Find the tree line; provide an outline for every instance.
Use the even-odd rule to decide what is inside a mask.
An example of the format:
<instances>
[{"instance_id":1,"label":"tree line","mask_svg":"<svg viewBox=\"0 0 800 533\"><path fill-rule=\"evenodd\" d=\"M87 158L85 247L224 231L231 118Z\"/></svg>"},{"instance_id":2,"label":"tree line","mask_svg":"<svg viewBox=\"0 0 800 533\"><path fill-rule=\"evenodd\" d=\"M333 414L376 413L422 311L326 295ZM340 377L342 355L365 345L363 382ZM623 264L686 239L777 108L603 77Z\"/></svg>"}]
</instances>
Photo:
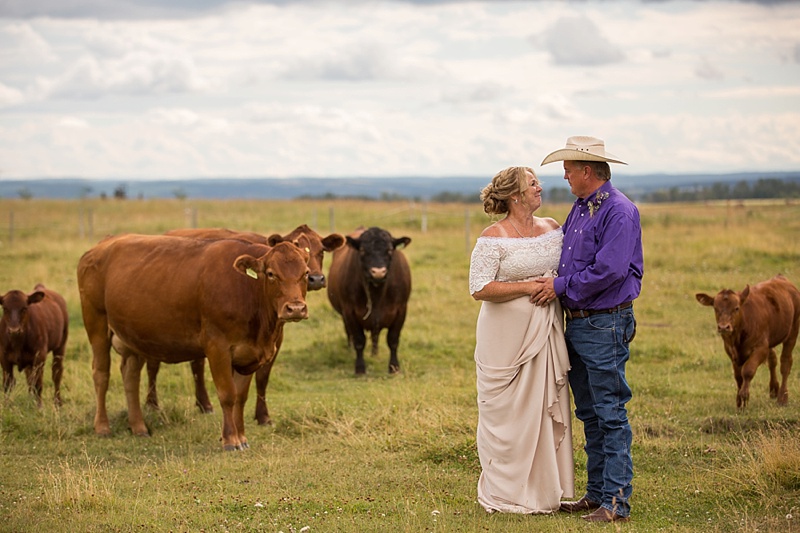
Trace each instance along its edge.
<instances>
[{"instance_id":1,"label":"tree line","mask_svg":"<svg viewBox=\"0 0 800 533\"><path fill-rule=\"evenodd\" d=\"M754 182L740 181L734 183L718 182L709 185L689 187L672 187L644 193L639 200L646 202L660 203L669 202L691 202L715 200L772 199L791 199L800 198L800 180L784 180L772 178L763 178Z\"/></svg>"},{"instance_id":2,"label":"tree line","mask_svg":"<svg viewBox=\"0 0 800 533\"><path fill-rule=\"evenodd\" d=\"M706 185L677 186L632 194L628 193L632 200L648 203L673 203L718 200L769 199L793 199L800 198L800 179L761 178L756 181L718 182ZM365 195L341 195L330 193L315 195L304 194L295 198L300 200L307 199L325 200L344 199L370 201L424 201L420 196L410 196L392 192L382 192L376 197ZM439 203L460 203L473 204L482 202L478 193L468 193L445 191L430 196L429 201ZM572 203L575 198L567 187L553 187L543 191L543 196L548 203ZM121 184L115 188L111 197L120 200L128 199L127 185ZM26 187L17 191L19 198L27 200L33 198L33 193ZM182 200L189 196L183 188L178 188L172 191L174 197ZM85 187L81 192L81 198L87 197L91 191L91 187ZM100 198L105 199L109 197L105 192L100 192Z\"/></svg>"},{"instance_id":3,"label":"tree line","mask_svg":"<svg viewBox=\"0 0 800 533\"><path fill-rule=\"evenodd\" d=\"M793 199L800 198L800 180L794 179L787 179L763 178L751 183L744 180L736 182L716 182L708 185L682 186L669 187L636 194L630 194L632 199L646 203L685 202L696 202L712 200L776 199ZM448 192L442 192L431 197L431 201L447 203L455 202L468 203L480 203L479 195ZM576 199L567 187L554 187L544 191L543 196L548 203L571 203Z\"/></svg>"}]
</instances>

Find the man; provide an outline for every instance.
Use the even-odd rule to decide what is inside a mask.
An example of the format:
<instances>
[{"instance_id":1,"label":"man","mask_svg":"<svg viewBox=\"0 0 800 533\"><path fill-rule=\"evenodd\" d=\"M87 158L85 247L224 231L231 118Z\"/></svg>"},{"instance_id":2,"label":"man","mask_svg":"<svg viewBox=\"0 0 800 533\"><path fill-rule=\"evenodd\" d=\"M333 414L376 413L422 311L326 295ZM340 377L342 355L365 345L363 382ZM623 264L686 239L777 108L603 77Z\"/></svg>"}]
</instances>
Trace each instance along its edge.
<instances>
[{"instance_id":1,"label":"man","mask_svg":"<svg viewBox=\"0 0 800 533\"><path fill-rule=\"evenodd\" d=\"M643 265L640 218L637 207L610 183L611 174L609 163L627 164L606 151L603 140L577 135L568 139L565 147L550 154L543 160L542 165L563 160L564 176L577 199L563 225L564 241L557 278L541 278L541 291L532 294L531 301L539 305L547 305L556 298L560 299L566 315L565 337L571 365L569 380L575 404L575 415L583 422L586 445L588 481L585 495L576 502L562 502L560 509L567 513L585 512L584 519L593 522L620 522L629 520L633 472L631 450L632 434L625 407L632 395L625 376L625 366L629 356L629 344L635 334L633 303L640 293Z\"/></svg>"}]
</instances>

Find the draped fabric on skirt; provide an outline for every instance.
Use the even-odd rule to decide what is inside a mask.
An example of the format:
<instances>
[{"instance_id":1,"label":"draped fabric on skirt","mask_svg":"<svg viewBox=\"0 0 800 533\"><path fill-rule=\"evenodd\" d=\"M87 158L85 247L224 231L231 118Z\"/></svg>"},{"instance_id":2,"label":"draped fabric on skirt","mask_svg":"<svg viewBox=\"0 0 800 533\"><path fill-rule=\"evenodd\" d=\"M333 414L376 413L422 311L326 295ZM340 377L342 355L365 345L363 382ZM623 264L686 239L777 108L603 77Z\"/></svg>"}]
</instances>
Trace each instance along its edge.
<instances>
[{"instance_id":1,"label":"draped fabric on skirt","mask_svg":"<svg viewBox=\"0 0 800 533\"><path fill-rule=\"evenodd\" d=\"M544 308L531 304L527 296L502 303L483 302L477 323L475 358L477 371L478 411L477 445L482 469L478 484L478 501L488 512L533 513L548 513L558 510L561 499L574 497L574 471L571 430L571 414L567 375L570 365L564 341L562 310L557 301Z\"/></svg>"}]
</instances>

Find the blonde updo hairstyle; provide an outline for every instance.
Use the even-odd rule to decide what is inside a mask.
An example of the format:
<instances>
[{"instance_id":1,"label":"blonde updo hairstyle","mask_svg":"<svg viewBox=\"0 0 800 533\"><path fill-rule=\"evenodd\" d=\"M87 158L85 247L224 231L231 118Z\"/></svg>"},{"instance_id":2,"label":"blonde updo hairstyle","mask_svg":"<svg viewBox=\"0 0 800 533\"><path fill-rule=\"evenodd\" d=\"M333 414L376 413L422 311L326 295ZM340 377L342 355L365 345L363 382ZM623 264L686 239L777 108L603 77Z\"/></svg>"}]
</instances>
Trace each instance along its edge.
<instances>
[{"instance_id":1,"label":"blonde updo hairstyle","mask_svg":"<svg viewBox=\"0 0 800 533\"><path fill-rule=\"evenodd\" d=\"M499 215L509 212L509 203L514 195L524 192L529 186L526 170L536 177L535 172L529 167L515 166L517 167L510 167L499 172L493 177L491 183L482 189L480 197L483 203L484 212L490 215Z\"/></svg>"}]
</instances>

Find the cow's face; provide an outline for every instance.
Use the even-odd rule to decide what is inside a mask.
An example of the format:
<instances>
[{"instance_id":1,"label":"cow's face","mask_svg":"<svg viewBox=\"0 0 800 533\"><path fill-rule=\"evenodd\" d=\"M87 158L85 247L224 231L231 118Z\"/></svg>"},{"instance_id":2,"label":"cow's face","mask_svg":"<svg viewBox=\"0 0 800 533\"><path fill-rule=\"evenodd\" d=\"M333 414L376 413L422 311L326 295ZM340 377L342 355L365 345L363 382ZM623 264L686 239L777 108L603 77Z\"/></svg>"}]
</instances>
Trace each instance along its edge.
<instances>
[{"instance_id":1,"label":"cow's face","mask_svg":"<svg viewBox=\"0 0 800 533\"><path fill-rule=\"evenodd\" d=\"M410 238L404 237L395 239L385 230L374 227L365 231L357 238L347 236L347 245L352 247L358 252L363 275L368 282L377 285L384 283L390 271L393 255L398 246L404 246L410 244Z\"/></svg>"},{"instance_id":2,"label":"cow's face","mask_svg":"<svg viewBox=\"0 0 800 533\"><path fill-rule=\"evenodd\" d=\"M308 318L308 312L305 298L307 290L309 269L308 264L309 254L291 243L287 242L281 242L272 247L264 256L257 258L247 255L239 256L234 263L234 267L241 273L255 278L259 281L263 280L266 299L280 321L298 321Z\"/></svg>"},{"instance_id":3,"label":"cow's face","mask_svg":"<svg viewBox=\"0 0 800 533\"><path fill-rule=\"evenodd\" d=\"M713 298L706 294L697 293L696 298L701 304L714 307L715 314L718 332L723 335L729 335L739 330L742 318L742 307L744 303L749 295L749 285L740 293L727 289L723 289Z\"/></svg>"},{"instance_id":4,"label":"cow's face","mask_svg":"<svg viewBox=\"0 0 800 533\"><path fill-rule=\"evenodd\" d=\"M273 246L276 242L285 241L292 242L299 248L305 251L309 254L308 268L309 266L308 290L320 290L326 286L326 281L323 269L324 253L332 251L342 246L344 242L344 237L338 234L331 234L323 239L320 235L306 225L301 225L290 233L277 239L277 235L270 236L270 242Z\"/></svg>"},{"instance_id":5,"label":"cow's face","mask_svg":"<svg viewBox=\"0 0 800 533\"><path fill-rule=\"evenodd\" d=\"M28 295L21 291L17 290L13 290L8 292L0 298L0 302L3 312L2 323L10 337L21 335L25 331L29 318L29 306L40 302L45 296L44 292L40 291L36 291Z\"/></svg>"}]
</instances>

